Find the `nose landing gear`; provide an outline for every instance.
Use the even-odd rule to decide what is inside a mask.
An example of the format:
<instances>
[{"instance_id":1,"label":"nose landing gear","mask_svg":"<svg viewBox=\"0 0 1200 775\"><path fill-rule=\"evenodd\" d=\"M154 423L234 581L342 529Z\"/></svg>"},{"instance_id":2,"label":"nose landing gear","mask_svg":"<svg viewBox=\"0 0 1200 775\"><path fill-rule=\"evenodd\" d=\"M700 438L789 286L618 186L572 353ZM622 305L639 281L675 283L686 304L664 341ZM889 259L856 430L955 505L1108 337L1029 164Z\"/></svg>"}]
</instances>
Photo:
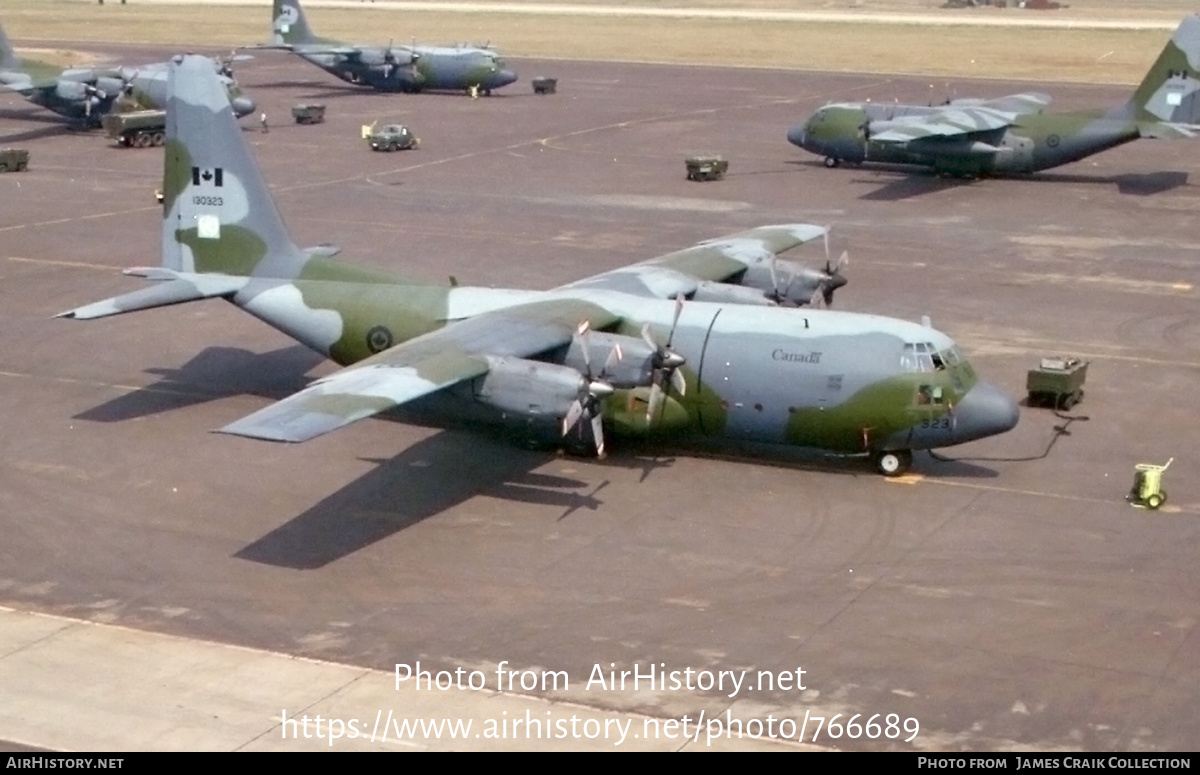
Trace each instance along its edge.
<instances>
[{"instance_id":1,"label":"nose landing gear","mask_svg":"<svg viewBox=\"0 0 1200 775\"><path fill-rule=\"evenodd\" d=\"M910 469L912 462L912 454L910 450L903 449L899 450L877 450L871 454L872 464L879 473L887 477L895 477L903 475Z\"/></svg>"}]
</instances>

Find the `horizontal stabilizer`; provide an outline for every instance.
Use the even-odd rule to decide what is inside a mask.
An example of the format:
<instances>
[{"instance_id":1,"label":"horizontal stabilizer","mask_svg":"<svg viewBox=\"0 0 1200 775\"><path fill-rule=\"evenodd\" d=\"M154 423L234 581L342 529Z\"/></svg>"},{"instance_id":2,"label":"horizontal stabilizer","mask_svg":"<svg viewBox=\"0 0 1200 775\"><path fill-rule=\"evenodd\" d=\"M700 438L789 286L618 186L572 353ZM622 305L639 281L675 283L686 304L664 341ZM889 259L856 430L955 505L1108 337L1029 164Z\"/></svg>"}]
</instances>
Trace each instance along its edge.
<instances>
[{"instance_id":1,"label":"horizontal stabilizer","mask_svg":"<svg viewBox=\"0 0 1200 775\"><path fill-rule=\"evenodd\" d=\"M1200 134L1200 125L1164 122L1138 122L1139 137L1145 139L1169 139L1192 138Z\"/></svg>"},{"instance_id":2,"label":"horizontal stabilizer","mask_svg":"<svg viewBox=\"0 0 1200 775\"><path fill-rule=\"evenodd\" d=\"M161 281L152 286L60 313L55 317L75 319L94 319L129 312L167 306L204 299L231 296L247 284L248 278L223 275L203 275L172 272L158 268L143 270L130 270L129 274L137 274Z\"/></svg>"}]
</instances>

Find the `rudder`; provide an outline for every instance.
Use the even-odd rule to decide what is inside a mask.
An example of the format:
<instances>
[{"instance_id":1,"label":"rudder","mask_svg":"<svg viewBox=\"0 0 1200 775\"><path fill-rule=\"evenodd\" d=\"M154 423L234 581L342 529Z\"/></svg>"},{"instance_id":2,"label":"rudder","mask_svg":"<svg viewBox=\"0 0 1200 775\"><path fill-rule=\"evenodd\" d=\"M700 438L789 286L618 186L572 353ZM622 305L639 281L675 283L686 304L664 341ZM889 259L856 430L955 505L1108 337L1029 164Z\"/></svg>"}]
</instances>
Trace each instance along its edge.
<instances>
[{"instance_id":1,"label":"rudder","mask_svg":"<svg viewBox=\"0 0 1200 775\"><path fill-rule=\"evenodd\" d=\"M276 45L300 45L321 42L312 33L300 4L299 0L274 0L272 18L272 43Z\"/></svg>"},{"instance_id":2,"label":"rudder","mask_svg":"<svg viewBox=\"0 0 1200 775\"><path fill-rule=\"evenodd\" d=\"M170 63L163 188L162 265L177 272L211 273L291 279L299 274L306 257L290 239L268 188L240 132L228 96L213 69L211 60L204 57L187 55Z\"/></svg>"},{"instance_id":3,"label":"rudder","mask_svg":"<svg viewBox=\"0 0 1200 775\"><path fill-rule=\"evenodd\" d=\"M1136 120L1188 124L1200 123L1200 15L1192 14L1184 18L1128 103L1110 114L1111 117Z\"/></svg>"}]
</instances>

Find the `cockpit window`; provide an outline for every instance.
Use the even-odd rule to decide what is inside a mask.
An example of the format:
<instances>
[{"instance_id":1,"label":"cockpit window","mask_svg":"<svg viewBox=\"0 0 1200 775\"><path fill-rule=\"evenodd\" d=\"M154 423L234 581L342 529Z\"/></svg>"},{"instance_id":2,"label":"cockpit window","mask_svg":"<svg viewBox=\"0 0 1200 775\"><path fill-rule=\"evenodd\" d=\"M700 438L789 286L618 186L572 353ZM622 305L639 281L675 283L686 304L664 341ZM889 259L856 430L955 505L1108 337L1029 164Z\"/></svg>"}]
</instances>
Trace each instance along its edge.
<instances>
[{"instance_id":1,"label":"cockpit window","mask_svg":"<svg viewBox=\"0 0 1200 775\"><path fill-rule=\"evenodd\" d=\"M915 402L919 405L941 405L943 402L943 390L941 386L924 384L919 386Z\"/></svg>"},{"instance_id":2,"label":"cockpit window","mask_svg":"<svg viewBox=\"0 0 1200 775\"><path fill-rule=\"evenodd\" d=\"M961 356L954 352L953 348L938 353L931 343L905 343L901 357L901 367L902 371L911 373L940 371L946 369L948 364L953 366L961 360Z\"/></svg>"}]
</instances>

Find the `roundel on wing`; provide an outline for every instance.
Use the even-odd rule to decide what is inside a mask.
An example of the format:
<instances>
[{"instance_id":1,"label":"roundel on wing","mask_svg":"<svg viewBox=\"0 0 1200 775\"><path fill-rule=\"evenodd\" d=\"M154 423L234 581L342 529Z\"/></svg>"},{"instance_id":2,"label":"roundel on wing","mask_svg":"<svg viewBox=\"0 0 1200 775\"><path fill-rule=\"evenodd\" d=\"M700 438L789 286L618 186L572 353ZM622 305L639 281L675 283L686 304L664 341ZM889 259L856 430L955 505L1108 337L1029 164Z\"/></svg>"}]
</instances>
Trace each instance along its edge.
<instances>
[{"instance_id":1,"label":"roundel on wing","mask_svg":"<svg viewBox=\"0 0 1200 775\"><path fill-rule=\"evenodd\" d=\"M1057 147L1060 143L1060 137L1056 134L1052 134L1047 137L1046 142L1047 146L1051 148Z\"/></svg>"},{"instance_id":2,"label":"roundel on wing","mask_svg":"<svg viewBox=\"0 0 1200 775\"><path fill-rule=\"evenodd\" d=\"M390 348L393 343L393 337L391 332L387 327L379 325L372 328L367 332L366 339L366 343L369 350L373 353L378 353Z\"/></svg>"}]
</instances>

